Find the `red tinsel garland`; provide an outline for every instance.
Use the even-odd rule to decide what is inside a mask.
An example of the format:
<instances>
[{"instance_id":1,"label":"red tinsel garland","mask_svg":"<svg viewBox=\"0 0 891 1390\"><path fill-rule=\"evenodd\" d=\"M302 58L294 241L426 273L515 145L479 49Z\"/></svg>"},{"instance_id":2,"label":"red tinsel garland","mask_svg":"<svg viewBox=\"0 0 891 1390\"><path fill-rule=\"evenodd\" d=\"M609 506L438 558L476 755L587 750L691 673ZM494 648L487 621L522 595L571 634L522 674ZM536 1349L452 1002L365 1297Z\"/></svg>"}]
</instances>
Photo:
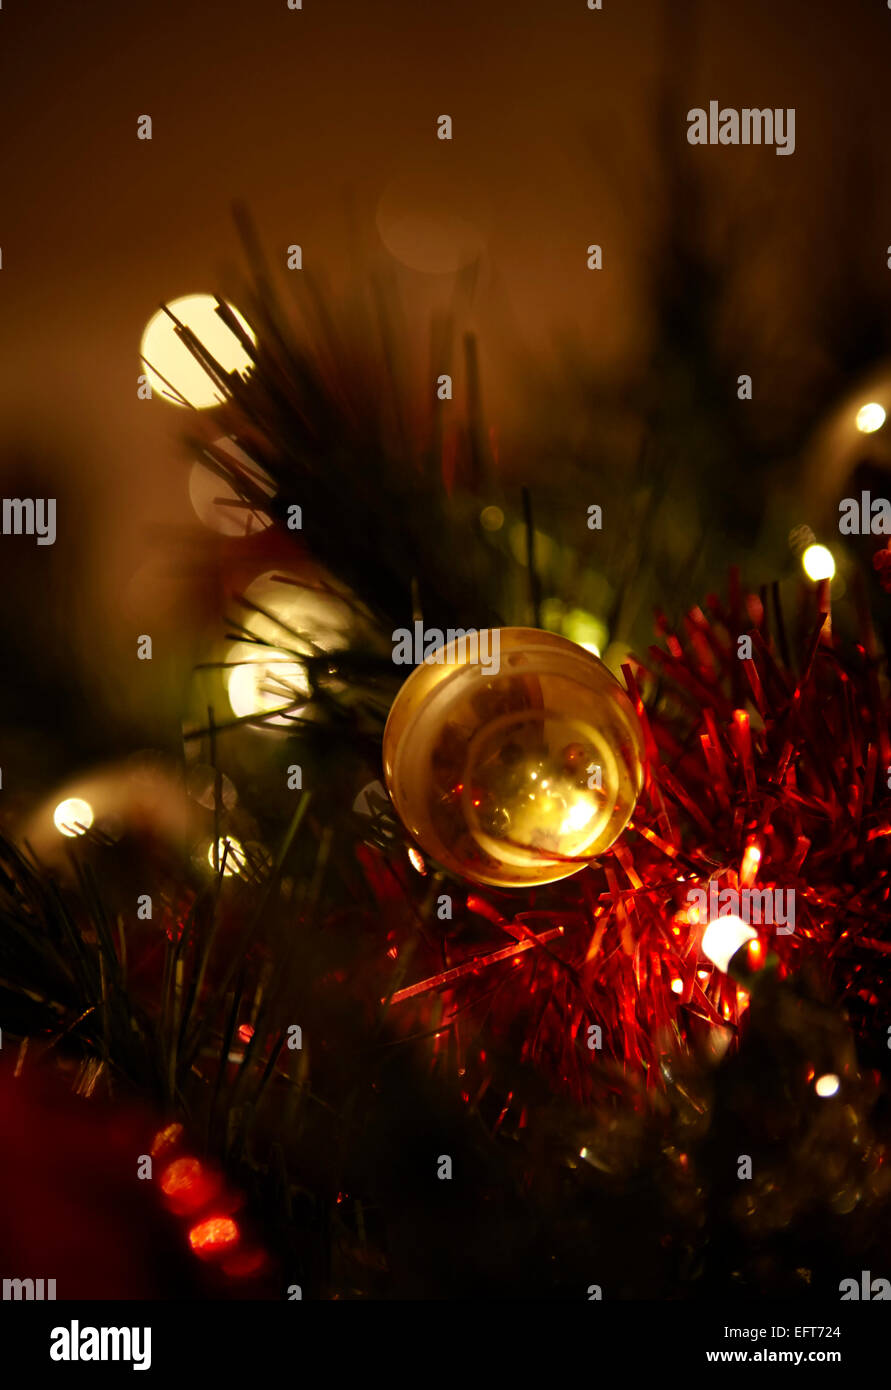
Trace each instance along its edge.
<instances>
[{"instance_id":1,"label":"red tinsel garland","mask_svg":"<svg viewBox=\"0 0 891 1390\"><path fill-rule=\"evenodd\" d=\"M394 925L387 940L388 955L400 965L386 987L394 1019L410 1033L432 1032L434 1052L476 1088L488 1086L487 1047L533 1062L579 1100L604 1083L591 1066L592 1054L646 1073L646 1085L658 1084L659 1062L679 1047L704 1046L718 1056L733 1038L749 997L702 953L702 915L688 903L691 888L794 892L794 931L779 935L769 923L758 928L762 944L776 952L785 971L807 970L830 1000L872 1013L887 977L891 941L889 897L889 710L870 633L849 651L832 637L825 586L817 589L817 607L794 674L778 607L772 634L765 605L756 595L743 596L734 575L727 605L714 598L688 615L679 634L658 623L665 647L651 647L649 663L634 662L623 669L645 733L649 765L646 784L630 826L606 855L566 882L525 896L473 888L452 922L439 924L430 908L443 886L440 877L411 916L393 911L405 892L417 897L408 865L393 873L368 856L365 868ZM640 685L659 692L646 709ZM416 849L410 863L425 869Z\"/></svg>"}]
</instances>

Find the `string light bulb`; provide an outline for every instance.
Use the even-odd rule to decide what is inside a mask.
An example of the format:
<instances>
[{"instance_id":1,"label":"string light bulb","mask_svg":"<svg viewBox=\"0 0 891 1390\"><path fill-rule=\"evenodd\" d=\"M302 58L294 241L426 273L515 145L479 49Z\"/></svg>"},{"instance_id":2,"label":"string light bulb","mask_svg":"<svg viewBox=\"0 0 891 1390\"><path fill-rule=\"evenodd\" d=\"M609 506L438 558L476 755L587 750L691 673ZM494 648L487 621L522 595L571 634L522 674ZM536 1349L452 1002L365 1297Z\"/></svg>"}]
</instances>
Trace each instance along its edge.
<instances>
[{"instance_id":1,"label":"string light bulb","mask_svg":"<svg viewBox=\"0 0 891 1390\"><path fill-rule=\"evenodd\" d=\"M863 433L872 433L881 428L886 418L886 413L882 405L876 402L870 402L865 404L858 410L856 418L856 428Z\"/></svg>"},{"instance_id":2,"label":"string light bulb","mask_svg":"<svg viewBox=\"0 0 891 1390\"><path fill-rule=\"evenodd\" d=\"M704 954L724 973L728 973L731 958L748 942L757 938L757 933L737 915L729 914L711 920L703 934L701 946Z\"/></svg>"},{"instance_id":3,"label":"string light bulb","mask_svg":"<svg viewBox=\"0 0 891 1390\"><path fill-rule=\"evenodd\" d=\"M802 566L808 578L815 582L826 579L831 580L835 574L835 562L831 552L828 548L820 544L811 544L804 552L802 556Z\"/></svg>"}]
</instances>

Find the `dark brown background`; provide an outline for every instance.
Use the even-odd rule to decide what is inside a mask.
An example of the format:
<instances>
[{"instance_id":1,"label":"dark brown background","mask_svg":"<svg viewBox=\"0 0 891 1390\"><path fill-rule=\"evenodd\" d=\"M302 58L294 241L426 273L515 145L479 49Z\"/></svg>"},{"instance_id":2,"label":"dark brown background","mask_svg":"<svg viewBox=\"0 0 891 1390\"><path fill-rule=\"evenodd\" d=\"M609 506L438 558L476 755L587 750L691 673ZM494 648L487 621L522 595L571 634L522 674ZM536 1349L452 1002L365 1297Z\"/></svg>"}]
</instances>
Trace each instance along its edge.
<instances>
[{"instance_id":1,"label":"dark brown background","mask_svg":"<svg viewBox=\"0 0 891 1390\"><path fill-rule=\"evenodd\" d=\"M445 265L457 218L474 227L483 258L468 322L480 332L487 411L502 440L502 466L509 471L524 415L517 350L545 377L560 374L555 344L574 334L596 368L616 379L644 359L652 326L648 273L666 234L662 152L666 140L685 148L687 108L708 104L796 107L796 154L781 159L770 149L688 149L713 185L706 237L735 247L722 291L725 330L774 409L812 397L815 427L822 418L823 353L813 327L854 266L880 283L891 229L887 164L891 11L877 0L840 5L764 0L693 5L607 0L598 14L577 0L524 3L307 3L303 12L288 11L285 1L79 5L7 1L0 15L3 105L0 231L0 411L5 491L36 470L59 499L59 539L54 551L6 547L3 558L13 625L33 633L13 676L39 682L41 644L67 645L99 702L112 690L137 718L172 721L206 615L192 606L187 551L159 526L197 528L187 499L182 411L136 398L142 325L163 299L229 285L240 259L229 203L240 196L253 211L273 260L294 240L304 248L304 263L343 279L353 237L360 261L389 260L399 218L427 218L428 230L408 230L409 255L430 268ZM453 293L453 276L400 269L411 315L420 323ZM153 633L158 657L134 682L129 666L136 632ZM604 246L604 271L588 273L583 250L593 240ZM435 139L435 119L445 111L454 118L453 143ZM153 118L153 142L136 140L137 116Z\"/></svg>"}]
</instances>

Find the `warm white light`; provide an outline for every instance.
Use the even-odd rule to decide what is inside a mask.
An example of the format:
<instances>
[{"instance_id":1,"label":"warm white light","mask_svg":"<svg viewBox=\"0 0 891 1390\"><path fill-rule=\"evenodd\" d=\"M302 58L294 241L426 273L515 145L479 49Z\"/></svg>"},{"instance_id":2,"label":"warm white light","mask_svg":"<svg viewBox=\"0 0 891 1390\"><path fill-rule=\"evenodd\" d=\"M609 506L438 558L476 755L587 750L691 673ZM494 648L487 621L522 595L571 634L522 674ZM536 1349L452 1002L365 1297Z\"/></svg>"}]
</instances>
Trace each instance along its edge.
<instances>
[{"instance_id":1,"label":"warm white light","mask_svg":"<svg viewBox=\"0 0 891 1390\"><path fill-rule=\"evenodd\" d=\"M802 557L802 564L806 574L813 581L833 578L835 573L835 563L832 554L826 546L815 544L807 548Z\"/></svg>"},{"instance_id":2,"label":"warm white light","mask_svg":"<svg viewBox=\"0 0 891 1390\"><path fill-rule=\"evenodd\" d=\"M565 835L582 830L589 822L595 814L595 806L589 801L580 800L570 807L560 826L560 834Z\"/></svg>"},{"instance_id":3,"label":"warm white light","mask_svg":"<svg viewBox=\"0 0 891 1390\"><path fill-rule=\"evenodd\" d=\"M671 982L671 990L676 994L682 994L684 989L683 980L679 977L674 977Z\"/></svg>"},{"instance_id":4,"label":"warm white light","mask_svg":"<svg viewBox=\"0 0 891 1390\"><path fill-rule=\"evenodd\" d=\"M186 404L199 408L207 408L220 404L224 398L215 383L178 335L174 320L162 308L150 319L143 333L140 352L152 390L179 405ZM251 365L251 359L242 344L218 314L216 297L205 294L193 294L170 301L167 306L180 322L191 330L225 372L245 374ZM229 303L229 308L251 342L256 342L255 335L241 314Z\"/></svg>"},{"instance_id":5,"label":"warm white light","mask_svg":"<svg viewBox=\"0 0 891 1390\"><path fill-rule=\"evenodd\" d=\"M93 810L89 803L79 798L68 798L57 805L53 814L53 821L60 833L68 837L76 837L83 834L93 823L94 815Z\"/></svg>"},{"instance_id":6,"label":"warm white light","mask_svg":"<svg viewBox=\"0 0 891 1390\"><path fill-rule=\"evenodd\" d=\"M305 664L269 648L263 648L251 643L236 643L227 651L226 663L236 663L228 670L227 695L234 715L239 718L257 716L265 724L287 726L290 721L286 716L270 712L286 710L293 716L299 712L298 698L311 695L311 688Z\"/></svg>"},{"instance_id":7,"label":"warm white light","mask_svg":"<svg viewBox=\"0 0 891 1390\"><path fill-rule=\"evenodd\" d=\"M242 845L237 839L230 837L218 839L217 846L217 865L214 864L214 847L212 842L208 850L208 862L213 869L222 866L223 877L228 877L240 872L247 866L247 860Z\"/></svg>"},{"instance_id":8,"label":"warm white light","mask_svg":"<svg viewBox=\"0 0 891 1390\"><path fill-rule=\"evenodd\" d=\"M726 973L731 958L741 946L757 937L757 933L739 917L732 914L717 917L709 923L703 935L701 944L702 952L720 969Z\"/></svg>"},{"instance_id":9,"label":"warm white light","mask_svg":"<svg viewBox=\"0 0 891 1390\"><path fill-rule=\"evenodd\" d=\"M227 695L234 714L240 718L256 717L263 727L294 728L294 719L300 717L311 697L311 685L304 658L343 649L355 619L349 605L335 593L288 582L270 573L252 582L244 593L247 603L243 625L255 641L238 641L225 654Z\"/></svg>"},{"instance_id":10,"label":"warm white light","mask_svg":"<svg viewBox=\"0 0 891 1390\"><path fill-rule=\"evenodd\" d=\"M197 461L192 466L189 481L189 497L196 515L207 526L221 535L242 536L252 535L269 527L273 518L260 506L251 507L236 490L207 464ZM223 438L215 441L215 450L231 457L241 471L267 495L274 493L274 487L268 477L244 451L232 440Z\"/></svg>"},{"instance_id":11,"label":"warm white light","mask_svg":"<svg viewBox=\"0 0 891 1390\"><path fill-rule=\"evenodd\" d=\"M838 1092L840 1085L839 1077L835 1074L830 1073L820 1076L815 1083L815 1090L818 1096L825 1098L831 1097Z\"/></svg>"},{"instance_id":12,"label":"warm white light","mask_svg":"<svg viewBox=\"0 0 891 1390\"><path fill-rule=\"evenodd\" d=\"M878 402L871 402L864 405L858 410L856 418L857 429L864 433L871 433L877 431L884 423L886 416L884 408Z\"/></svg>"}]
</instances>

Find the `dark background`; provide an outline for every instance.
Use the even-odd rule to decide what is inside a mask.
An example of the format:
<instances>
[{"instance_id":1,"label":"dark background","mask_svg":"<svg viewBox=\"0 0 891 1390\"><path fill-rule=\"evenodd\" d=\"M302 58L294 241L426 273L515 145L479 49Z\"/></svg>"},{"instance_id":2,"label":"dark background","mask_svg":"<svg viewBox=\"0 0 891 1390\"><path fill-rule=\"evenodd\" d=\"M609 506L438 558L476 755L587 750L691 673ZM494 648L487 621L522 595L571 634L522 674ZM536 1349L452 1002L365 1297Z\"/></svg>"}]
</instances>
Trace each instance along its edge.
<instances>
[{"instance_id":1,"label":"dark background","mask_svg":"<svg viewBox=\"0 0 891 1390\"><path fill-rule=\"evenodd\" d=\"M86 759L107 744L174 742L190 668L219 605L188 498L183 412L136 396L140 332L159 302L192 291L237 291L241 255L229 208L237 196L251 208L273 264L299 241L307 271L327 273L334 298L351 272L392 269L407 307L407 333L423 335L432 312L456 301L456 269L477 262L460 295L462 326L478 334L484 405L503 479L529 482L540 515L577 525L591 500L630 493L646 417L658 441L652 468L664 498L658 526L672 561L650 587L672 608L676 572L689 569L703 532L724 564L739 558L755 585L788 568L787 528L802 521L825 531L863 442L852 428L853 409L887 382L887 246L891 241L887 148L891 11L877 0L834 6L799 3L683 4L605 2L600 13L575 0L544 4L308 3L295 13L281 0L244 4L9 3L0 14L4 138L0 150L0 416L3 495L57 495L59 536L54 549L4 539L1 560L7 597L0 625L8 675L0 712L20 740L77 716ZM796 150L688 147L686 112L715 98L727 105L796 107ZM155 660L135 664L137 634L154 636ZM754 402L736 402L738 373L753 375ZM586 270L585 247L603 245L604 270ZM453 142L435 139L436 116L453 116ZM152 115L153 141L135 138L139 115ZM60 739L54 765L75 755Z\"/></svg>"}]
</instances>

